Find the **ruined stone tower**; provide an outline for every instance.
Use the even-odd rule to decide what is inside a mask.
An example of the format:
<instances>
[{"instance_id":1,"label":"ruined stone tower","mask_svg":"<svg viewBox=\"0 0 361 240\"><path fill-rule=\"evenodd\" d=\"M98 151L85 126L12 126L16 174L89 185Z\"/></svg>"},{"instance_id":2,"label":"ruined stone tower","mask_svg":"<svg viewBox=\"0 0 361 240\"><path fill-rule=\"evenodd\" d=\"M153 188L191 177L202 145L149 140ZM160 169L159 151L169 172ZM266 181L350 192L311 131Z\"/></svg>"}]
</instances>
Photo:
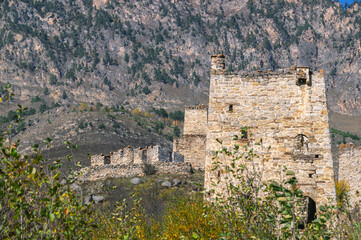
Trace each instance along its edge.
<instances>
[{"instance_id":1,"label":"ruined stone tower","mask_svg":"<svg viewBox=\"0 0 361 240\"><path fill-rule=\"evenodd\" d=\"M357 206L360 207L361 203L361 146L357 146L353 144L345 144L340 146L339 153L339 181L342 180L346 181L346 184L350 186L349 198L349 202L353 207Z\"/></svg>"},{"instance_id":2,"label":"ruined stone tower","mask_svg":"<svg viewBox=\"0 0 361 240\"><path fill-rule=\"evenodd\" d=\"M207 124L207 105L200 105L193 107L185 107L185 115L183 135L181 137L174 139L173 144L173 151L180 154L184 156L184 161L191 164L195 168L204 169L205 164L206 152L206 146Z\"/></svg>"},{"instance_id":3,"label":"ruined stone tower","mask_svg":"<svg viewBox=\"0 0 361 240\"><path fill-rule=\"evenodd\" d=\"M260 171L263 180L281 180L284 166L295 172L301 188L308 197L318 206L325 203L330 199L335 200L334 174L332 161L328 114L326 101L324 75L322 69L320 72L312 71L307 67L292 67L288 70L283 70L276 72L259 72L244 74L229 73L225 69L225 59L224 55L212 56L206 144L205 181L205 186L207 190L213 189L217 192L222 192L230 179L226 172L215 170L213 157L217 151L223 148L231 149L236 145L252 148L259 157L248 162ZM224 166L231 164L230 159L224 157L220 163Z\"/></svg>"}]
</instances>

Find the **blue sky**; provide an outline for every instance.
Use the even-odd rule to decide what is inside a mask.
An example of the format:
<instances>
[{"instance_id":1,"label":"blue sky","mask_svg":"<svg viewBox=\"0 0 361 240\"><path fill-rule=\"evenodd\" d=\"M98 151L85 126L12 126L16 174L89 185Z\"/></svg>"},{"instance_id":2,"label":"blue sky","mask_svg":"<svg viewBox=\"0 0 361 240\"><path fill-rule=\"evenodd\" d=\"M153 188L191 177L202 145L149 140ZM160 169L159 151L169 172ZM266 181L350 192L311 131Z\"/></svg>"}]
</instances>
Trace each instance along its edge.
<instances>
[{"instance_id":1,"label":"blue sky","mask_svg":"<svg viewBox=\"0 0 361 240\"><path fill-rule=\"evenodd\" d=\"M354 2L354 0L339 0L340 3L344 5L347 1L348 4L350 4Z\"/></svg>"}]
</instances>

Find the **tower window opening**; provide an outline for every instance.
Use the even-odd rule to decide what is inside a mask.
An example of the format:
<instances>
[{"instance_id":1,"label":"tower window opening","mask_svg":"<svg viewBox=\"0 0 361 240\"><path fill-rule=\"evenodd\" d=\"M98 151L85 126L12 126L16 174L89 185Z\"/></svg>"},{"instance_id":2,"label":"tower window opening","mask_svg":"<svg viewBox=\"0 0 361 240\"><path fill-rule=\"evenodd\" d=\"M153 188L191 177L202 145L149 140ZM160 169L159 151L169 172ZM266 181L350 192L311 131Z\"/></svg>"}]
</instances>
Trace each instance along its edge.
<instances>
[{"instance_id":1,"label":"tower window opening","mask_svg":"<svg viewBox=\"0 0 361 240\"><path fill-rule=\"evenodd\" d=\"M298 85L306 85L306 79L298 79L297 84Z\"/></svg>"},{"instance_id":2,"label":"tower window opening","mask_svg":"<svg viewBox=\"0 0 361 240\"><path fill-rule=\"evenodd\" d=\"M229 106L229 110L227 111L232 112L233 112L233 104L230 104Z\"/></svg>"}]
</instances>

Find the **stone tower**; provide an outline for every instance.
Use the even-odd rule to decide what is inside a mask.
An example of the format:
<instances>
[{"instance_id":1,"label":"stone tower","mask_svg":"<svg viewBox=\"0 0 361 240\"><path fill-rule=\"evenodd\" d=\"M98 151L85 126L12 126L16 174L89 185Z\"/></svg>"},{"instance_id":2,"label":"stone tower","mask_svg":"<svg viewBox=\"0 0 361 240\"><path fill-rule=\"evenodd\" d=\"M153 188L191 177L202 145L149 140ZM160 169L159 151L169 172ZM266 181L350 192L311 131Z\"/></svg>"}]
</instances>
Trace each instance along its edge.
<instances>
[{"instance_id":1,"label":"stone tower","mask_svg":"<svg viewBox=\"0 0 361 240\"><path fill-rule=\"evenodd\" d=\"M346 181L346 184L350 186L349 199L351 206L360 208L361 202L361 146L357 146L353 144L345 144L340 146L339 153L339 181L342 180Z\"/></svg>"},{"instance_id":2,"label":"stone tower","mask_svg":"<svg viewBox=\"0 0 361 240\"><path fill-rule=\"evenodd\" d=\"M222 55L212 56L211 63L211 68L206 147L205 178L205 186L207 190L213 189L219 193L224 191L225 186L230 179L226 172L214 170L214 158L216 151L223 148L232 149L235 145L246 146L254 151L259 157L249 162L261 172L262 180L273 180L280 181L282 177L282 169L286 166L288 170L294 171L304 194L310 198L317 208L320 204L327 203L329 199L335 200L334 174L331 151L331 142L323 71L318 72L312 71L307 67L294 67L276 72L257 72L245 74L228 73L225 69L225 57ZM230 164L230 159L223 158L220 164L226 166Z\"/></svg>"},{"instance_id":3,"label":"stone tower","mask_svg":"<svg viewBox=\"0 0 361 240\"><path fill-rule=\"evenodd\" d=\"M207 105L200 105L192 107L186 106L185 109L185 115L183 135L178 138L174 139L173 144L173 152L178 153L184 156L184 162L191 163L192 167L200 169L204 169L206 152L206 146L207 124Z\"/></svg>"}]
</instances>

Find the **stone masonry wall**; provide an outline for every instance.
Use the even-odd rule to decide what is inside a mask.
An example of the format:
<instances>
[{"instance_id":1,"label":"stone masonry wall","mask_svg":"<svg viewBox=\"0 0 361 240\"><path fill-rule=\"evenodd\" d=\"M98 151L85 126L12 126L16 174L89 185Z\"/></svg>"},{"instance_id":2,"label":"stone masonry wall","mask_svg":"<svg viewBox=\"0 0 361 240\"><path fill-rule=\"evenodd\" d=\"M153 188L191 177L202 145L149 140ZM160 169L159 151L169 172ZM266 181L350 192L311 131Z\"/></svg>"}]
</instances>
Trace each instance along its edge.
<instances>
[{"instance_id":1,"label":"stone masonry wall","mask_svg":"<svg viewBox=\"0 0 361 240\"><path fill-rule=\"evenodd\" d=\"M104 155L100 154L101 155L95 155L91 156L91 165L93 166L97 166L104 165Z\"/></svg>"},{"instance_id":2,"label":"stone masonry wall","mask_svg":"<svg viewBox=\"0 0 361 240\"><path fill-rule=\"evenodd\" d=\"M339 180L345 180L350 187L349 198L350 196L350 204L353 206L360 206L361 202L361 146L357 146L353 144L345 144L340 146L339 155Z\"/></svg>"},{"instance_id":3,"label":"stone masonry wall","mask_svg":"<svg viewBox=\"0 0 361 240\"><path fill-rule=\"evenodd\" d=\"M186 135L206 135L207 133L207 106L205 105L198 105L200 106L190 107L185 107L185 112L184 129L183 134Z\"/></svg>"},{"instance_id":4,"label":"stone masonry wall","mask_svg":"<svg viewBox=\"0 0 361 240\"><path fill-rule=\"evenodd\" d=\"M248 162L248 166L252 165L261 172L262 179L281 181L283 165L295 172L300 186L304 193L315 201L317 206L328 202L329 198L335 200L334 176L331 151L331 144L325 90L325 84L323 72L312 72L307 67L298 68L294 67L289 70L283 70L279 72L257 72L249 74L234 74L225 72L224 55L212 56L208 117L208 131L206 143L205 186L207 190L213 189L212 183L220 182L215 188L216 192L223 192L227 184L227 178L232 179L226 171L215 171L213 158L216 152L224 147L230 149L237 145L243 146L248 145L260 157ZM231 159L227 157L221 157L221 170L231 165Z\"/></svg>"},{"instance_id":5,"label":"stone masonry wall","mask_svg":"<svg viewBox=\"0 0 361 240\"><path fill-rule=\"evenodd\" d=\"M91 156L91 166L98 166L107 164L112 165L140 164L146 164L144 163L153 164L163 162L182 162L183 158L180 156L176 155L176 159L172 159L174 155L171 150L162 147L157 145L158 146L152 146L144 148L145 149L139 148L134 149L129 146L123 149L119 149L118 151L113 152L109 155L100 154Z\"/></svg>"},{"instance_id":6,"label":"stone masonry wall","mask_svg":"<svg viewBox=\"0 0 361 240\"><path fill-rule=\"evenodd\" d=\"M111 178L132 177L145 175L144 170L144 164L125 164L117 166L113 165L108 165L94 166L88 167L81 169L82 174L79 178L80 181L90 181L101 180ZM190 174L192 170L188 163L180 162L159 162L152 165L155 167L156 173L154 174Z\"/></svg>"},{"instance_id":7,"label":"stone masonry wall","mask_svg":"<svg viewBox=\"0 0 361 240\"><path fill-rule=\"evenodd\" d=\"M184 135L179 138L173 140L173 151L177 153L179 153L184 156L184 161L188 163L192 164L192 167L202 169L204 169L206 154L206 135Z\"/></svg>"}]
</instances>

